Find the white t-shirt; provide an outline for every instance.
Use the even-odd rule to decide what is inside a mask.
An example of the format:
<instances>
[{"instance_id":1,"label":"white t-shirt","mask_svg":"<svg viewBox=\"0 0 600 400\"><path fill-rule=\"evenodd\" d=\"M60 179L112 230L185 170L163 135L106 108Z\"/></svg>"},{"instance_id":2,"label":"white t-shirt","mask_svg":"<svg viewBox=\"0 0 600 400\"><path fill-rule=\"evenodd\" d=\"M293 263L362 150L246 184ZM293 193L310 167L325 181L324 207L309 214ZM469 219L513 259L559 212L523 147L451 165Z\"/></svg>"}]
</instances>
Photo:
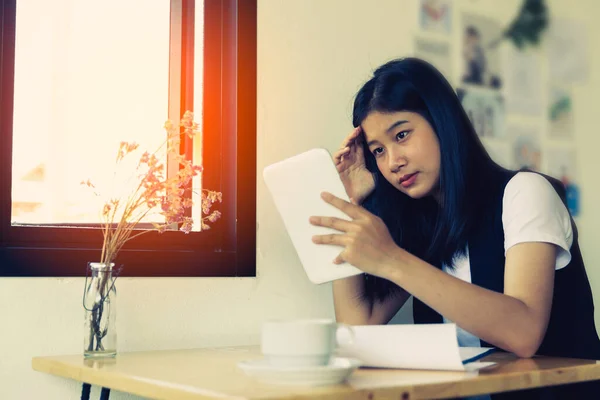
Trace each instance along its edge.
<instances>
[{"instance_id":1,"label":"white t-shirt","mask_svg":"<svg viewBox=\"0 0 600 400\"><path fill-rule=\"evenodd\" d=\"M504 245L505 253L514 245L525 242L543 242L555 244L560 249L557 253L555 269L560 269L568 265L571 259L570 249L573 241L573 233L569 213L551 184L543 176L529 172L518 172L506 185L503 198L502 220L505 240ZM471 275L468 248L465 256L456 258L454 270L443 267L444 271L467 282L471 282ZM480 347L480 339L457 326L457 333L459 346ZM444 323L452 322L444 317Z\"/></svg>"}]
</instances>

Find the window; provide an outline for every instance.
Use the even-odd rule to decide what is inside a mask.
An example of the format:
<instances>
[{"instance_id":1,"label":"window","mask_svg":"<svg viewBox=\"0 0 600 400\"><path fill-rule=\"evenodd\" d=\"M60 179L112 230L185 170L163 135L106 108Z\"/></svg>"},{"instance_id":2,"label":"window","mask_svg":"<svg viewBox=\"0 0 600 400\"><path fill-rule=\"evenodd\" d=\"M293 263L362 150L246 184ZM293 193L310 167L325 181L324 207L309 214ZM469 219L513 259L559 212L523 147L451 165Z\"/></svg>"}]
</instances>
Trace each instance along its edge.
<instances>
[{"instance_id":1,"label":"window","mask_svg":"<svg viewBox=\"0 0 600 400\"><path fill-rule=\"evenodd\" d=\"M177 121L185 110L195 110L196 122L202 122L202 142L185 139L181 149L187 154L202 158L204 187L223 192L222 217L209 230L186 235L180 232L149 233L133 240L121 250L116 262L125 266L121 276L255 276L256 199L256 0L166 0L147 3L141 0L113 0L100 3L32 0L2 0L0 66L0 276L83 276L87 262L99 260L102 237L89 210L96 209L77 199L78 193L68 182L80 182L79 176L85 173L82 160L100 163L106 158L103 148L114 152L116 145L102 140L103 132L116 127L139 137L115 135L115 140L132 139L152 147L161 137L161 125L165 118L149 119L149 115L165 115ZM66 19L72 23L51 23L53 17Z\"/></svg>"}]
</instances>

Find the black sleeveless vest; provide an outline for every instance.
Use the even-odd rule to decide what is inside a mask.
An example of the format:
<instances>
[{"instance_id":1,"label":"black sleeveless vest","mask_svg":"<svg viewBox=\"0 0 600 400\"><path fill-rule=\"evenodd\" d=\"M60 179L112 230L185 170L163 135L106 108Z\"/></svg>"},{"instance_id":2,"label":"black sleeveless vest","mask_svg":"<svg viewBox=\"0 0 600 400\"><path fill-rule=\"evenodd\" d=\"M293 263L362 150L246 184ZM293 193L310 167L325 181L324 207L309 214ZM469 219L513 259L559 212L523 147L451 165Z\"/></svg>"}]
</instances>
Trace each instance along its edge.
<instances>
[{"instance_id":1,"label":"black sleeveless vest","mask_svg":"<svg viewBox=\"0 0 600 400\"><path fill-rule=\"evenodd\" d=\"M567 266L555 272L554 289L550 319L546 334L539 349L536 354L542 355L600 360L600 342L595 327L593 298L579 246L577 229L571 217L573 232L573 243L570 250L572 259ZM504 250L504 234L502 222L502 205L504 190L509 180L514 176L516 172L508 172L503 177L493 192L489 194L488 212L482 214L479 224L470 233L468 243L472 283L503 294L505 261ZM519 398L517 393L527 393L526 398L562 398L561 389L568 389L564 394L570 397L581 390L594 390L594 396L600 396L600 392L588 385L578 384L543 390L514 392L503 395L494 395L493 399L504 398ZM443 323L442 316L414 297L413 312L415 323ZM543 176L548 179L565 204L565 191L561 182L548 176ZM481 347L495 347L482 340Z\"/></svg>"}]
</instances>

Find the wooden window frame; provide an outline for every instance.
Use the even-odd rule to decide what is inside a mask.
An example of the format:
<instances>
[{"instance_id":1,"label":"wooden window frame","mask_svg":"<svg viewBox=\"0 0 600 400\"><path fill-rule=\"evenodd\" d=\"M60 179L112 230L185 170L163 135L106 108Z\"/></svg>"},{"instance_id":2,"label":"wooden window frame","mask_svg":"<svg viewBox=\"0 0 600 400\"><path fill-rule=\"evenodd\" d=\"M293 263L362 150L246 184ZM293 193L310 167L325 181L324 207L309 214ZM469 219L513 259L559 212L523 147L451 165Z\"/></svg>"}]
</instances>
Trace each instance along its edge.
<instances>
[{"instance_id":1,"label":"wooden window frame","mask_svg":"<svg viewBox=\"0 0 600 400\"><path fill-rule=\"evenodd\" d=\"M187 234L181 232L149 233L133 240L120 251L115 263L124 266L120 276L143 277L256 276L256 0L204 0L204 84L202 129L203 135L203 186L223 193L223 203L216 205L223 216L206 231ZM101 230L83 227L72 228L19 226L11 226L12 139L15 47L16 0L0 0L3 6L0 12L0 256L0 276L24 276L47 277L85 276L87 262L99 261L102 239ZM180 54L180 59L170 63L169 117L180 115L193 106L193 28L194 0L171 0L171 54ZM189 151L191 143L183 141L184 151Z\"/></svg>"}]
</instances>

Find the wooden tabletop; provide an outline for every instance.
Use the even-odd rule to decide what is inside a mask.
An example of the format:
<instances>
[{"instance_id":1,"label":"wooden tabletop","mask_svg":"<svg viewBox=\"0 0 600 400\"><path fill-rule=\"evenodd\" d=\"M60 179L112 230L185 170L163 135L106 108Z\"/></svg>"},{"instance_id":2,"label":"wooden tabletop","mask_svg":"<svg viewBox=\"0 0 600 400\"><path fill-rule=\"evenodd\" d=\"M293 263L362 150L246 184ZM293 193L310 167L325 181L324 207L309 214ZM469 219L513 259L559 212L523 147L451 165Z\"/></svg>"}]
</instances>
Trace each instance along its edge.
<instances>
[{"instance_id":1,"label":"wooden tabletop","mask_svg":"<svg viewBox=\"0 0 600 400\"><path fill-rule=\"evenodd\" d=\"M498 362L496 366L477 372L449 372L361 368L356 370L344 384L320 387L284 386L263 384L246 375L236 366L239 361L261 357L258 347L235 347L122 353L113 359L96 360L86 359L81 355L41 357L33 357L32 364L34 370L93 384L153 399L253 399L363 399L391 398L400 399L450 398L600 379L600 361L542 357L519 359L508 353L495 353L481 360Z\"/></svg>"}]
</instances>

